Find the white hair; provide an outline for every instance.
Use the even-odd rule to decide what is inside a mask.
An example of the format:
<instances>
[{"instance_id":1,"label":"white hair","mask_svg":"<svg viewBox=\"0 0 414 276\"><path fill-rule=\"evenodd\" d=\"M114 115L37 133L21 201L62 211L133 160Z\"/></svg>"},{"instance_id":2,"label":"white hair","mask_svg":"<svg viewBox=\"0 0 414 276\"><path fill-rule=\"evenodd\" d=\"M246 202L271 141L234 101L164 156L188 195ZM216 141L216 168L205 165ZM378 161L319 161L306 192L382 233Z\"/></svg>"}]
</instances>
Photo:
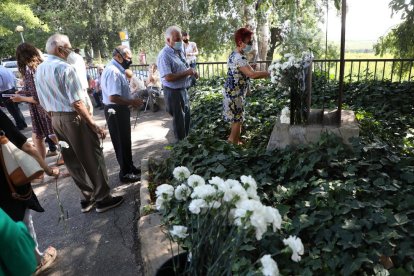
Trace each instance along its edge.
<instances>
[{"instance_id":1,"label":"white hair","mask_svg":"<svg viewBox=\"0 0 414 276\"><path fill-rule=\"evenodd\" d=\"M166 39L171 38L173 33L176 32L180 33L181 35L181 28L177 26L171 26L167 28L165 32L165 40L168 40Z\"/></svg>"},{"instance_id":2,"label":"white hair","mask_svg":"<svg viewBox=\"0 0 414 276\"><path fill-rule=\"evenodd\" d=\"M49 55L50 54L56 53L55 52L58 47L62 47L70 43L68 36L61 34L55 34L50 37L49 38L46 43L46 51Z\"/></svg>"}]
</instances>

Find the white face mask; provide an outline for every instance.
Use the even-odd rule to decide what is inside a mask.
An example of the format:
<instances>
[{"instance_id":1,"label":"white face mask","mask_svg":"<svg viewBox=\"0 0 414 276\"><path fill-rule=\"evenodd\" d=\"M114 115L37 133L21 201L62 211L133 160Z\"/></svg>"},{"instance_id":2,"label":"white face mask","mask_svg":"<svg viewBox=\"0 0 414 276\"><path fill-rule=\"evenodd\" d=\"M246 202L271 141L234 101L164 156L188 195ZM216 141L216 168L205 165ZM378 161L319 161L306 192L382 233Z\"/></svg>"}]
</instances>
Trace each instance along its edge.
<instances>
[{"instance_id":1,"label":"white face mask","mask_svg":"<svg viewBox=\"0 0 414 276\"><path fill-rule=\"evenodd\" d=\"M75 52L70 52L70 53L67 58L67 62L70 64L75 64L76 62L76 56Z\"/></svg>"}]
</instances>

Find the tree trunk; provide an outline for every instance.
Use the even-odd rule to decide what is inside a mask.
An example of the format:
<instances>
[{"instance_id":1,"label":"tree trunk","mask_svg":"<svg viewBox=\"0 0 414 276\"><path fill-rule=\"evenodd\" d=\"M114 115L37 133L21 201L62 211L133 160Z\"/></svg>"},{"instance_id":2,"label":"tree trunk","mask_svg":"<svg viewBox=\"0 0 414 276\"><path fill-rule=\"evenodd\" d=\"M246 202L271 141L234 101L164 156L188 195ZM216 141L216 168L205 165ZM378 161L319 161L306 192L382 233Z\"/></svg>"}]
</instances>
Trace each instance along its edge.
<instances>
[{"instance_id":1,"label":"tree trunk","mask_svg":"<svg viewBox=\"0 0 414 276\"><path fill-rule=\"evenodd\" d=\"M274 27L270 28L270 45L268 53L267 51L267 55L266 59L269 60L273 60L273 57L275 49L282 43L281 29L277 27Z\"/></svg>"},{"instance_id":2,"label":"tree trunk","mask_svg":"<svg viewBox=\"0 0 414 276\"><path fill-rule=\"evenodd\" d=\"M253 47L251 52L246 55L249 62L250 62L254 61L258 52L258 47L256 31L257 30L256 9L255 10L256 3L254 2L250 4L245 4L244 9L244 17L245 27L249 29L254 33L253 38Z\"/></svg>"},{"instance_id":3,"label":"tree trunk","mask_svg":"<svg viewBox=\"0 0 414 276\"><path fill-rule=\"evenodd\" d=\"M258 39L258 60L266 60L268 49L269 51L270 31L270 20L271 8L270 8L265 11L259 11L257 15L257 19L258 25L257 29Z\"/></svg>"}]
</instances>

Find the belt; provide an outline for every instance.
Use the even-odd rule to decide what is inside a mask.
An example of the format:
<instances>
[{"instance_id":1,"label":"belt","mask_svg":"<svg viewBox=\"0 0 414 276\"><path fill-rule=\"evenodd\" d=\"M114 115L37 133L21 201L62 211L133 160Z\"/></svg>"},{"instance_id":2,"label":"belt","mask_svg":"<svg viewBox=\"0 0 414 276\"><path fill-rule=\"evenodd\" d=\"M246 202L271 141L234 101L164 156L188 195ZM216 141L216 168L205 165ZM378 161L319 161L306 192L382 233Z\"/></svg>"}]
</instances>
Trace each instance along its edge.
<instances>
[{"instance_id":1,"label":"belt","mask_svg":"<svg viewBox=\"0 0 414 276\"><path fill-rule=\"evenodd\" d=\"M70 116L77 115L77 112L56 112L52 111L51 113L50 111L51 116Z\"/></svg>"}]
</instances>

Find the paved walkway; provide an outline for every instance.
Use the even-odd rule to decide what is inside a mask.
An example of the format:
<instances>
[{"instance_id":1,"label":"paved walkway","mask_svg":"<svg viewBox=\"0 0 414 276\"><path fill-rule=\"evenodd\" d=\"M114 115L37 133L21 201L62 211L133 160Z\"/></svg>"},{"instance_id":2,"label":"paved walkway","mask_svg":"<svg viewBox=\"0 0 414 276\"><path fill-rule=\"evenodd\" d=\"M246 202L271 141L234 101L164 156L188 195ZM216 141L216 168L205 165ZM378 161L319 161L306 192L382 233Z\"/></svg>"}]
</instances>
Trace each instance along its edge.
<instances>
[{"instance_id":1,"label":"paved walkway","mask_svg":"<svg viewBox=\"0 0 414 276\"><path fill-rule=\"evenodd\" d=\"M84 214L80 212L80 193L70 177L58 179L58 186L63 207L69 218L64 222L58 222L59 214L59 209L56 197L55 183L54 179L46 178L43 184L34 185L34 190L46 212L42 213L34 213L34 223L41 250L51 245L58 249L58 259L55 265L48 271L47 275L142 275L142 267L137 230L137 222L139 218L139 182L130 184L119 183L117 175L119 169L110 139L108 136L104 142L104 150L111 188L114 188L114 195L124 195L125 202L119 207L104 213L99 214L94 211ZM136 127L132 132L133 157L135 165L139 166L142 158L159 154L163 152L165 146L171 144L173 135L170 130L171 120L168 114L162 111L154 113L148 111L140 114ZM95 110L95 117L99 125L105 126L103 111ZM26 104L21 104L27 123L31 122ZM31 137L31 126L22 132L28 137ZM55 162L56 157L51 157L46 160L50 163ZM135 122L135 113L131 117L132 127ZM64 165L61 170L65 170Z\"/></svg>"}]
</instances>

